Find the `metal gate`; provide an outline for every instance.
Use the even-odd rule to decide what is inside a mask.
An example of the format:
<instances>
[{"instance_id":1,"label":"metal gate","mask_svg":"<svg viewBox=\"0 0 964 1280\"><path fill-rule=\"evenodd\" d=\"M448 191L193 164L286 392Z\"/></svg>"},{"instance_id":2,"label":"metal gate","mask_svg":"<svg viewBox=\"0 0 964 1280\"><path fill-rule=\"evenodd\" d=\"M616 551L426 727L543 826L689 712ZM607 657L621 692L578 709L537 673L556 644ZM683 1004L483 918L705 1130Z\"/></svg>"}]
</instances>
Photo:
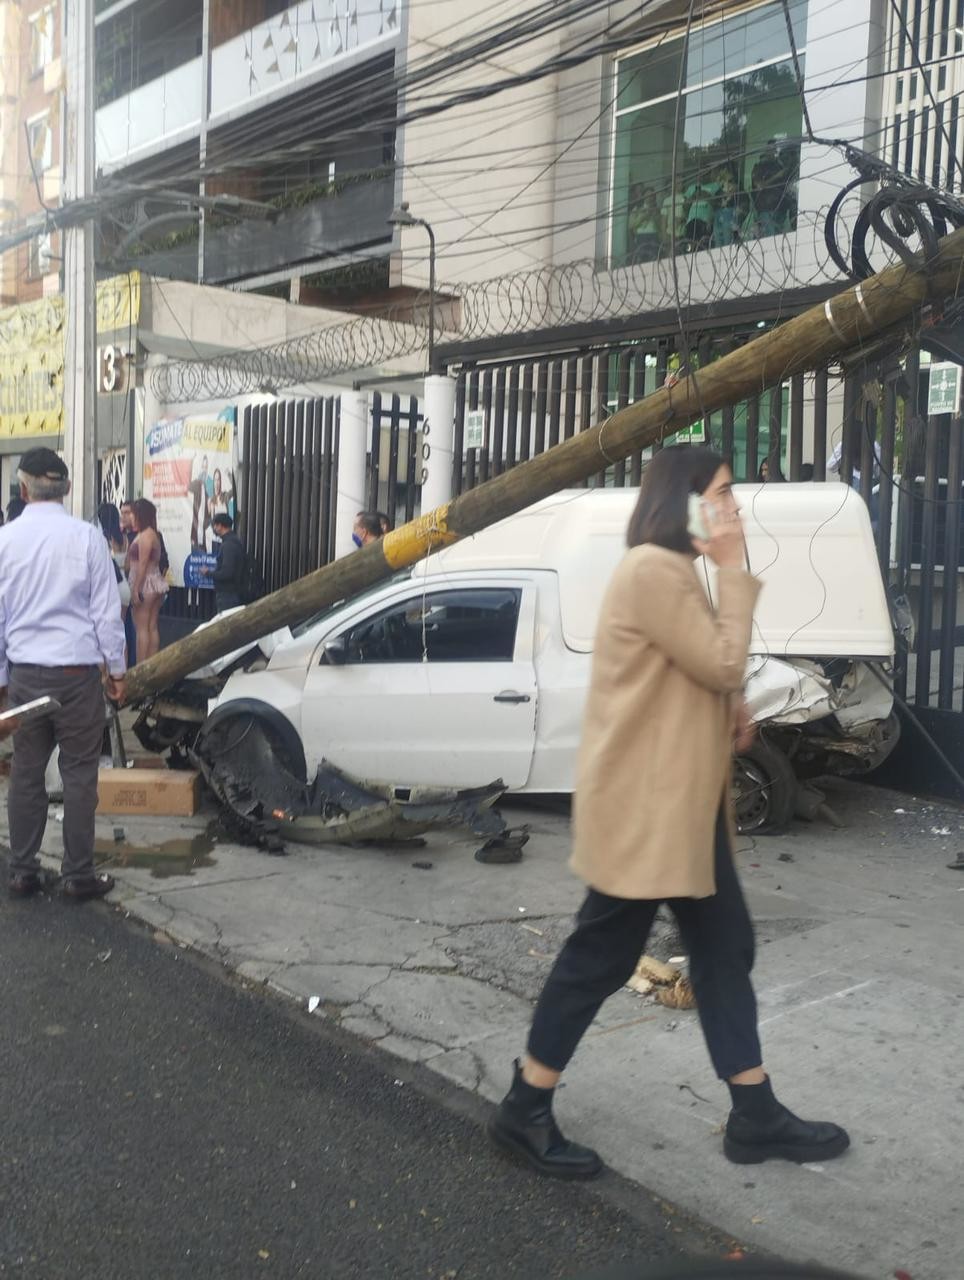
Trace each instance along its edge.
<instances>
[{"instance_id":1,"label":"metal gate","mask_svg":"<svg viewBox=\"0 0 964 1280\"><path fill-rule=\"evenodd\" d=\"M239 532L249 554L259 563L267 590L272 592L328 562L334 555L339 429L339 403L337 397L280 401L246 407L243 417L239 520Z\"/></svg>"},{"instance_id":2,"label":"metal gate","mask_svg":"<svg viewBox=\"0 0 964 1280\"><path fill-rule=\"evenodd\" d=\"M368 465L368 509L386 514L392 527L412 519L418 502L421 479L421 426L423 419L417 398L412 396L403 398L397 394L387 397L376 391L371 397L371 435Z\"/></svg>"}]
</instances>

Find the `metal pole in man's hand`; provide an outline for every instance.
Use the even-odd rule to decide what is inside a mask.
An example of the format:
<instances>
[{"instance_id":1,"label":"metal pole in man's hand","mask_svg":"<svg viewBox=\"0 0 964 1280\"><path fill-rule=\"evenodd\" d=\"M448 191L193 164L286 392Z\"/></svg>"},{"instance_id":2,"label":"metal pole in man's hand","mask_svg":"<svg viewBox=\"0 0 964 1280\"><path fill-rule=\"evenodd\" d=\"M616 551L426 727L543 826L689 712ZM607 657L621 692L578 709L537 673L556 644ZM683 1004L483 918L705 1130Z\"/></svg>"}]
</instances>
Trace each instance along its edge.
<instances>
[{"instance_id":1,"label":"metal pole in man's hand","mask_svg":"<svg viewBox=\"0 0 964 1280\"><path fill-rule=\"evenodd\" d=\"M105 700L110 720L110 727L112 747L112 763L115 768L127 769L126 751L123 739L123 730L120 720L118 704L105 694Z\"/></svg>"}]
</instances>

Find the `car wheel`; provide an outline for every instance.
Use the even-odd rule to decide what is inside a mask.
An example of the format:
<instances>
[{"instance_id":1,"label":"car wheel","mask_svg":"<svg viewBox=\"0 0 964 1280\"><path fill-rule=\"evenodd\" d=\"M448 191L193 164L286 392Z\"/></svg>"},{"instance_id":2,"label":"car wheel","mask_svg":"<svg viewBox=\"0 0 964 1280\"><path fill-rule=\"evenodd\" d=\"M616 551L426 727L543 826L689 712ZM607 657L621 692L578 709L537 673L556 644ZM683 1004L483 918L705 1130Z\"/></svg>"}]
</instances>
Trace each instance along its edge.
<instances>
[{"instance_id":1,"label":"car wheel","mask_svg":"<svg viewBox=\"0 0 964 1280\"><path fill-rule=\"evenodd\" d=\"M779 831L785 827L794 813L798 788L798 783L792 766L786 754L778 748L762 740L757 740L734 760L733 791L737 828L741 834L760 834Z\"/></svg>"}]
</instances>

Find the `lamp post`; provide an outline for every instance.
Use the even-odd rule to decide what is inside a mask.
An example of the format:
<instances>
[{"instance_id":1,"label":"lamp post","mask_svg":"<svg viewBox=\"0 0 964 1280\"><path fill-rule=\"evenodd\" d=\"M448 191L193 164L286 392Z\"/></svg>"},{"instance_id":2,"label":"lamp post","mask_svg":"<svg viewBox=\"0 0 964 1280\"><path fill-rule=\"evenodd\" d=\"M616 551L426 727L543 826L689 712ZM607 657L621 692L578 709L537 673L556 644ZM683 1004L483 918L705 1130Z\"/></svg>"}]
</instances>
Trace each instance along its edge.
<instances>
[{"instance_id":1,"label":"lamp post","mask_svg":"<svg viewBox=\"0 0 964 1280\"><path fill-rule=\"evenodd\" d=\"M431 374L434 369L435 323L434 309L435 305L436 277L436 242L434 232L429 223L423 219L414 216L410 211L408 202L403 202L394 209L388 220L390 226L407 227L422 226L429 236L429 307L428 330L428 369Z\"/></svg>"}]
</instances>

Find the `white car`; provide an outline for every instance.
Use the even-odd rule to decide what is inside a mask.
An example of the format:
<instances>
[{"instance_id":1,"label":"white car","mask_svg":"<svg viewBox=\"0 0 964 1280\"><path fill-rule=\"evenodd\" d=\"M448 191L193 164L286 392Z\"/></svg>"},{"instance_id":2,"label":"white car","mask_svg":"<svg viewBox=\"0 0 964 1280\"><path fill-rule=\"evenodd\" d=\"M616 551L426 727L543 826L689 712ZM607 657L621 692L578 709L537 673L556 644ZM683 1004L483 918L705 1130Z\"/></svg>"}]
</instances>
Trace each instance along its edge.
<instances>
[{"instance_id":1,"label":"white car","mask_svg":"<svg viewBox=\"0 0 964 1280\"><path fill-rule=\"evenodd\" d=\"M600 602L611 573L625 550L625 535L636 492L597 489L562 492L305 623L197 673L198 687L210 692L223 682L202 720L199 743L215 742L222 760L232 741L224 726L259 722L292 775L309 784L324 761L353 778L405 796L415 787L483 788L499 779L508 792L571 793ZM866 506L853 490L841 484L778 484L735 489L743 511L751 570L765 582L757 607L747 677L747 697L762 736L737 770L737 804L744 830L783 826L798 801L798 778L869 769L882 761L897 740L888 675L895 639ZM712 598L714 567L701 561L695 565ZM673 600L652 600L652 609L673 608Z\"/></svg>"}]
</instances>

